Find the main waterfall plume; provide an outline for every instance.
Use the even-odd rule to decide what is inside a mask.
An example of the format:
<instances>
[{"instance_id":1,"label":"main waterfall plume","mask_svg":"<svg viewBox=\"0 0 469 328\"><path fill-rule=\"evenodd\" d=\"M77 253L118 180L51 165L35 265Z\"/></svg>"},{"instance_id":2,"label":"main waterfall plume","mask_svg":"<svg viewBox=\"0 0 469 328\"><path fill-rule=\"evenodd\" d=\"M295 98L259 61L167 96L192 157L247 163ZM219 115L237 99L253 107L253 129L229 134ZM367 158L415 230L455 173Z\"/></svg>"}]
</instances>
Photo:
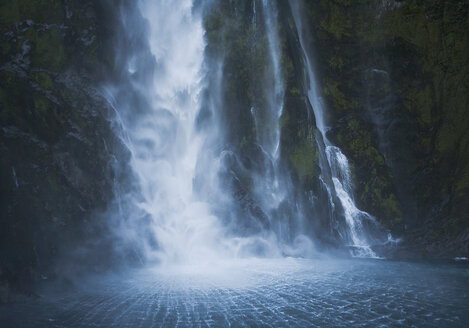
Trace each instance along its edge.
<instances>
[{"instance_id":1,"label":"main waterfall plume","mask_svg":"<svg viewBox=\"0 0 469 328\"><path fill-rule=\"evenodd\" d=\"M139 86L146 98L147 108L137 116L129 115L133 108L125 108L120 103L115 103L118 112L125 112L129 119L123 122L124 129L129 135L128 145L132 153L132 166L137 177L141 198L136 200L138 207L150 218L146 224L151 240L156 240L157 246L145 243L146 254L149 258L162 262L185 262L198 261L202 258L209 259L216 253L223 254L227 251L223 228L218 218L211 213L210 205L195 194L193 186L198 158L204 156L205 135L198 133L195 122L199 110L203 75L202 68L204 45L202 25L200 14L195 11L190 0L181 1L141 1L140 6L141 13L148 21L148 41L155 65L147 83ZM130 76L142 74L141 70L150 69L139 65L137 58L130 58L128 64ZM212 161L204 170L209 174L216 171L217 163ZM211 187L217 188L216 181Z\"/></svg>"}]
</instances>

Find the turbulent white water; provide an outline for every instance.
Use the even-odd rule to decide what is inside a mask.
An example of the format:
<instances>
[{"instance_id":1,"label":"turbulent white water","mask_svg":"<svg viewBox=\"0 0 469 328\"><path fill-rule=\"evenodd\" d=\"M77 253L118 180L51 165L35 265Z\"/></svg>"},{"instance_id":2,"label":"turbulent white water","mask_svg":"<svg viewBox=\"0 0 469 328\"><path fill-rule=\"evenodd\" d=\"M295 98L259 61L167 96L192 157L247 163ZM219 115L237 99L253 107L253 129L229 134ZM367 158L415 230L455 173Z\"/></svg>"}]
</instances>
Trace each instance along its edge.
<instances>
[{"instance_id":1,"label":"turbulent white water","mask_svg":"<svg viewBox=\"0 0 469 328\"><path fill-rule=\"evenodd\" d=\"M132 166L138 177L142 198L138 202L138 206L149 215L150 221L148 228L158 244L156 248L147 247L146 255L161 262L168 263L182 263L206 261L216 257L229 255L228 242L224 237L224 230L218 218L212 214L209 204L199 199L198 195L194 193L193 182L199 158L202 154L205 136L196 131L195 120L199 110L203 75L202 69L204 46L203 29L200 15L193 11L192 0L164 1L140 1L141 14L147 19L149 26L149 42L156 66L151 83L145 86L151 109L135 118L133 124L123 123L130 137L129 146L132 152ZM216 170L217 163L212 162L206 170ZM130 72L133 73L134 67L129 67Z\"/></svg>"},{"instance_id":2,"label":"turbulent white water","mask_svg":"<svg viewBox=\"0 0 469 328\"><path fill-rule=\"evenodd\" d=\"M352 191L352 184L350 176L350 170L347 158L338 147L334 146L328 139L326 134L328 129L326 121L326 111L320 94L311 60L311 54L307 46L306 38L303 32L303 27L301 15L302 7L300 2L291 0L290 3L302 50L306 66L306 71L309 84L308 93L308 99L313 109L316 122L316 126L321 135L324 145L324 149L320 148L325 153L327 160L327 165L320 165L323 176L327 169L327 175L331 177L333 183L332 186L344 210L345 221L348 227L348 234L346 242L350 243L352 255L359 257L378 257L371 249L365 232L363 228L363 219L372 221L377 224L371 215L358 209L355 204ZM331 187L325 185L329 193L330 202L333 203L331 191Z\"/></svg>"},{"instance_id":3,"label":"turbulent white water","mask_svg":"<svg viewBox=\"0 0 469 328\"><path fill-rule=\"evenodd\" d=\"M201 106L205 80L208 69L216 85L209 90L209 105L215 117L223 105L220 101L222 74L222 63L213 63L207 68L204 61L205 44L201 13L195 8L192 0L142 0L139 4L141 13L147 21L149 44L156 65L148 83L140 83L136 88L145 98L149 108L137 111L123 101L115 101L116 95L111 93L110 99L122 120L123 128L127 134L126 143L132 153L132 166L137 178L141 196L133 199L145 217L145 236L150 235L149 241L138 236L143 233L139 221L126 220L125 228L142 246L148 259L167 265L180 264L193 264L210 267L210 263L218 262L222 259L257 256L279 257L283 254L296 254L296 246L282 246L276 234L268 229L254 235L232 234L229 216L236 215L230 212L233 201L220 186L218 174L222 168L224 159L231 154L229 150L215 151L223 137L220 127L212 124L204 129L197 129L197 119ZM266 150L266 160L274 162L278 155L280 132L278 121L283 107L283 83L281 77L276 9L271 3L264 2L263 6L268 30L273 83L265 88L268 100L267 117L270 121L262 124L271 127L267 131L259 128L259 147ZM256 178L257 191L266 208L275 209L283 198L284 192L279 184L278 173L274 170ZM140 66L135 58L130 58L127 65L131 78L150 68ZM295 244L301 248L311 248L301 237Z\"/></svg>"}]
</instances>

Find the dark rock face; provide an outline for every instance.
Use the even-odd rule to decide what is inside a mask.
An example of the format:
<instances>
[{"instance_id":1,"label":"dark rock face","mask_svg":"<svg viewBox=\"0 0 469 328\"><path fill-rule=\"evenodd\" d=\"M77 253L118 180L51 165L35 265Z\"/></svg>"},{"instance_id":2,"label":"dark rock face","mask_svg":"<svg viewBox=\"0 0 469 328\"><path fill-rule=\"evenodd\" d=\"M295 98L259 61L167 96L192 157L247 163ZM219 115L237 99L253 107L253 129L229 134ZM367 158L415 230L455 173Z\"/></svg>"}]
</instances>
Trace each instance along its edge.
<instances>
[{"instance_id":1,"label":"dark rock face","mask_svg":"<svg viewBox=\"0 0 469 328\"><path fill-rule=\"evenodd\" d=\"M203 107L199 120L202 128L206 124L219 124L225 132L223 148L229 153L225 164L227 172L222 174L240 207L240 216L247 220L237 224L246 226L253 232L264 229L270 229L268 222L283 221L288 223L291 235L305 233L321 243L337 245L337 238L326 192L321 186L319 179L320 174L318 145L315 138L316 130L314 117L306 96L304 63L293 20L288 3L283 1L277 4L281 67L284 91L282 114L278 122L280 131L279 147L281 156L278 163L274 164L272 159L263 148L263 136L276 128L269 119L272 109L268 97L274 88L272 82L273 66L270 60L266 21L266 10L261 1L241 1L237 2L218 2L208 6L204 19L205 37L207 44L205 52L206 60L221 70L221 81L215 80L216 72L209 73L209 90L216 90L216 86L221 86L219 105L213 114ZM259 176L272 180L275 173L289 193L277 209L271 211L261 204L264 197L255 187ZM305 225L300 229L295 223L301 215L306 215ZM207 104L216 102L208 97ZM256 118L262 123L256 125ZM313 196L317 201L311 202Z\"/></svg>"},{"instance_id":2,"label":"dark rock face","mask_svg":"<svg viewBox=\"0 0 469 328\"><path fill-rule=\"evenodd\" d=\"M83 240L92 240L93 236L106 230L105 223L99 214L103 213L113 199L115 184L124 183L129 154L112 128L113 111L101 95L98 87L106 67L103 35L106 31L103 13L106 6L105 2L43 0L39 1L3 1L0 8L0 42L1 46L0 75L0 219L0 284L2 289L30 293L38 281L55 277L56 263L67 254L81 252L76 247L84 247ZM5 292L1 302L7 298ZM98 248L108 247L100 244Z\"/></svg>"},{"instance_id":3,"label":"dark rock face","mask_svg":"<svg viewBox=\"0 0 469 328\"><path fill-rule=\"evenodd\" d=\"M468 173L468 132L469 122L467 117L469 76L468 65L469 42L467 37L469 4L465 1L344 1L307 1L305 13L311 23L311 34L314 39L321 87L332 116L331 139L340 146L352 163L356 190L356 197L359 207L371 213L397 236L404 237L402 256L419 256L438 257L467 255L469 251L467 235L469 230Z\"/></svg>"},{"instance_id":4,"label":"dark rock face","mask_svg":"<svg viewBox=\"0 0 469 328\"><path fill-rule=\"evenodd\" d=\"M312 48L318 81L328 111L329 139L341 148L350 161L354 184L354 194L357 206L375 216L384 228L404 241L392 249L396 256L413 257L450 257L468 255L469 247L467 238L469 226L467 177L469 170L467 166L469 127L466 115L468 94L468 43L467 34L469 6L466 1L335 1L304 1L303 16ZM244 157L230 172L236 176L238 194L244 199L252 199L251 185L253 168L263 158L255 144L257 131L250 112L250 108L262 109L265 104L261 86L266 69L267 50L261 1L245 2L214 4L205 19L208 58L223 59L223 108L221 124L226 127L228 148ZM285 94L283 114L280 120L282 165L292 178L296 200L309 218L311 235L322 242L334 244L340 233L341 217L327 206L328 199L319 180L320 175L318 146L322 142L316 131L314 117L306 99L305 72L304 64L288 1L277 1ZM308 195L315 199L313 208L307 208L312 202Z\"/></svg>"}]
</instances>

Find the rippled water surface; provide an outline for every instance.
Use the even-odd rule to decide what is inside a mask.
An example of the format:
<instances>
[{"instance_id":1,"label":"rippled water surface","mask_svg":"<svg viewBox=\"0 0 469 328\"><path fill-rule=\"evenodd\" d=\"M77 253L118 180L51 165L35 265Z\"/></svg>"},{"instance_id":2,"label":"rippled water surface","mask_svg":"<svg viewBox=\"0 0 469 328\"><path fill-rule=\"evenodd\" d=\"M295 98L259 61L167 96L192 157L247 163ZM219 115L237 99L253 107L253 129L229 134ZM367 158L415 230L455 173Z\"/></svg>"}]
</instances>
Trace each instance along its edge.
<instances>
[{"instance_id":1,"label":"rippled water surface","mask_svg":"<svg viewBox=\"0 0 469 328\"><path fill-rule=\"evenodd\" d=\"M110 277L97 279L80 290L64 294L44 293L41 298L0 308L0 327L174 327L224 327L315 327L386 327L390 326L417 327L467 327L469 323L469 267L468 263L450 264L395 262L379 260L308 260L285 259L281 260L250 260L198 267L186 267L145 270L131 273L124 277Z\"/></svg>"}]
</instances>

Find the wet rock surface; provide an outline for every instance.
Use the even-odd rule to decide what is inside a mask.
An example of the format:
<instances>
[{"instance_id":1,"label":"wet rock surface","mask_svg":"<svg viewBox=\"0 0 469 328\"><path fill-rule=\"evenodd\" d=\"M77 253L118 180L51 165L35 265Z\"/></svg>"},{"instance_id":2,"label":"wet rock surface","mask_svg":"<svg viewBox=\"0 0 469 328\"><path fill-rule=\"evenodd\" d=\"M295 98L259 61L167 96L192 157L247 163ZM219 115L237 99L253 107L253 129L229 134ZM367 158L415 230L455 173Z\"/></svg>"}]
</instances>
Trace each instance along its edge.
<instances>
[{"instance_id":1,"label":"wet rock surface","mask_svg":"<svg viewBox=\"0 0 469 328\"><path fill-rule=\"evenodd\" d=\"M323 94L330 113L330 138L341 148L352 164L352 170L357 206L373 215L397 237L402 238L402 245L409 257L450 257L467 253L468 245L466 236L469 223L467 195L469 191L466 183L468 174L467 157L468 123L466 114L468 105L468 44L467 33L469 4L465 1L410 1L318 1L305 3L304 14L308 18L316 55L315 61Z\"/></svg>"},{"instance_id":2,"label":"wet rock surface","mask_svg":"<svg viewBox=\"0 0 469 328\"><path fill-rule=\"evenodd\" d=\"M10 299L10 291L31 294L38 282L57 277L56 265L65 254L76 251L77 246L83 247L83 240L92 239L94 234L105 231L105 224L100 217L112 200L116 183L123 182L128 152L113 130L112 123L114 112L103 97L99 88L103 64L102 57L105 52L101 35L104 3L49 0L51 1L4 1L1 5L0 41L2 50L0 57L0 177L0 215L2 228L0 234L0 283L2 290L1 303Z\"/></svg>"}]
</instances>

